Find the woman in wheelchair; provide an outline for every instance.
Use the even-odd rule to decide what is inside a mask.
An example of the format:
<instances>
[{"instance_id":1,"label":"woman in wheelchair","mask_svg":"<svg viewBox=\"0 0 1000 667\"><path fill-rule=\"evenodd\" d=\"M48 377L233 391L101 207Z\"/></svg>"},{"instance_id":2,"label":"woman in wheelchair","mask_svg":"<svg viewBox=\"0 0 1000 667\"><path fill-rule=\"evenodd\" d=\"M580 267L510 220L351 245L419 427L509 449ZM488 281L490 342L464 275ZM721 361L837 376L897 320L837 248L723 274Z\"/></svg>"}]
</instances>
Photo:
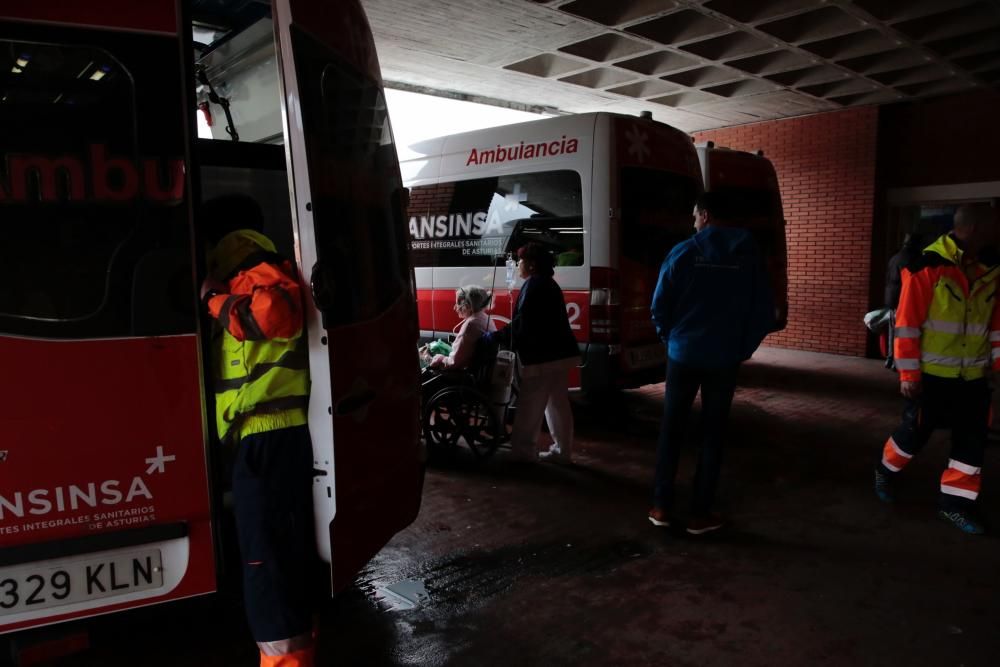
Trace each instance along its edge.
<instances>
[{"instance_id":1,"label":"woman in wheelchair","mask_svg":"<svg viewBox=\"0 0 1000 667\"><path fill-rule=\"evenodd\" d=\"M496 331L494 323L484 310L491 303L492 295L481 287L471 285L456 289L456 302L453 308L462 320L457 329L457 333L449 355L434 355L428 367L437 370L460 370L468 368L473 360L477 343L486 331Z\"/></svg>"},{"instance_id":2,"label":"woman in wheelchair","mask_svg":"<svg viewBox=\"0 0 1000 667\"><path fill-rule=\"evenodd\" d=\"M455 310L463 319L457 330L457 335L449 355L436 354L421 374L423 406L422 431L434 451L451 451L462 441L479 460L489 458L506 438L506 426L512 415L509 384L502 397L491 380L497 356L498 343L485 334L495 331L495 327L484 310L492 299L488 291L476 286L467 286L456 291Z\"/></svg>"}]
</instances>

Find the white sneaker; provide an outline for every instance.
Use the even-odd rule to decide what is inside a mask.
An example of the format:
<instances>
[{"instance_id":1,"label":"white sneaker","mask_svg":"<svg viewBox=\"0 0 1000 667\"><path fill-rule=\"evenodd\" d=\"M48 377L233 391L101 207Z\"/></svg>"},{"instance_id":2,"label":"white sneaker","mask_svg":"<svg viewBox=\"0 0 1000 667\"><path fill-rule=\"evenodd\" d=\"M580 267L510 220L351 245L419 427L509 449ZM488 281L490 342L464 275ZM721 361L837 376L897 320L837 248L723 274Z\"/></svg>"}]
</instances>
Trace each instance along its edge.
<instances>
[{"instance_id":1,"label":"white sneaker","mask_svg":"<svg viewBox=\"0 0 1000 667\"><path fill-rule=\"evenodd\" d=\"M559 445L555 443L552 443L547 450L540 453L539 456L542 458L547 458L553 456L558 456L562 454L562 451Z\"/></svg>"},{"instance_id":2,"label":"white sneaker","mask_svg":"<svg viewBox=\"0 0 1000 667\"><path fill-rule=\"evenodd\" d=\"M569 462L569 457L563 454L562 450L558 444L553 443L548 450L544 451L539 454L539 458L542 460L556 462Z\"/></svg>"}]
</instances>

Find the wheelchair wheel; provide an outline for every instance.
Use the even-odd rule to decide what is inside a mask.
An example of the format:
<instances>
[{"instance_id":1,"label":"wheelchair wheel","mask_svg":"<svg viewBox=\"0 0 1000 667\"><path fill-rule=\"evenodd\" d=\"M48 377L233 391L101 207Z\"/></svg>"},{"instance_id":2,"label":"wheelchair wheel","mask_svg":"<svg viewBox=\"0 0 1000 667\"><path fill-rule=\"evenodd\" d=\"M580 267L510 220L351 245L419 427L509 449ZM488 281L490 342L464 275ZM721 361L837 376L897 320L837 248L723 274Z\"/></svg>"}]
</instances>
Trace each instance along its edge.
<instances>
[{"instance_id":1,"label":"wheelchair wheel","mask_svg":"<svg viewBox=\"0 0 1000 667\"><path fill-rule=\"evenodd\" d=\"M463 436L468 447L478 459L484 460L491 457L501 443L501 430L496 413L488 399L477 392L471 391L466 391L464 407L465 413Z\"/></svg>"},{"instance_id":2,"label":"wheelchair wheel","mask_svg":"<svg viewBox=\"0 0 1000 667\"><path fill-rule=\"evenodd\" d=\"M425 406L422 423L423 431L429 446L441 449L451 449L456 446L461 435L460 413L461 409L461 403L458 399L457 391L453 388L445 388L434 394Z\"/></svg>"},{"instance_id":3,"label":"wheelchair wheel","mask_svg":"<svg viewBox=\"0 0 1000 667\"><path fill-rule=\"evenodd\" d=\"M430 399L424 413L424 431L430 443L439 447L454 448L462 439L477 459L484 460L495 452L501 441L499 423L488 399L477 391L467 387L450 387L441 390Z\"/></svg>"}]
</instances>

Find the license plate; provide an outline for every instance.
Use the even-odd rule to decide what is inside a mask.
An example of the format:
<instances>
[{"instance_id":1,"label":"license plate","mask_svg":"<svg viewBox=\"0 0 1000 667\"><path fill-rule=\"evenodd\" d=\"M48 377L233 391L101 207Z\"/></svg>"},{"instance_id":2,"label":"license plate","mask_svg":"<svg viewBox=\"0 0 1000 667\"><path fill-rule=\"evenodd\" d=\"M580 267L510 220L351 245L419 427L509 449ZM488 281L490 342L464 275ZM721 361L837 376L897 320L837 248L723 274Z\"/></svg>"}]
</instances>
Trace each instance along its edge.
<instances>
[{"instance_id":1,"label":"license plate","mask_svg":"<svg viewBox=\"0 0 1000 667\"><path fill-rule=\"evenodd\" d=\"M655 344L628 350L629 367L634 368L641 368L664 364L666 361L665 347L661 344Z\"/></svg>"},{"instance_id":2,"label":"license plate","mask_svg":"<svg viewBox=\"0 0 1000 667\"><path fill-rule=\"evenodd\" d=\"M118 596L163 586L163 569L160 549L68 562L49 566L39 563L28 564L0 569L0 616L9 615L92 600Z\"/></svg>"}]
</instances>

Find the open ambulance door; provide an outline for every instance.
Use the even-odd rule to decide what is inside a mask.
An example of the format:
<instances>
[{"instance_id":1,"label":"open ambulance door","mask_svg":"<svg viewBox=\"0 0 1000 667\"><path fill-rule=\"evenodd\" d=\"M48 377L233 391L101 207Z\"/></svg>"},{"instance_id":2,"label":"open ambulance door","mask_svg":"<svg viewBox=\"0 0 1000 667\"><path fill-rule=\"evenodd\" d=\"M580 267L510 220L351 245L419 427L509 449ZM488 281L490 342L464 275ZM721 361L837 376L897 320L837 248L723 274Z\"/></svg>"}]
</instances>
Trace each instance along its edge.
<instances>
[{"instance_id":1,"label":"open ambulance door","mask_svg":"<svg viewBox=\"0 0 1000 667\"><path fill-rule=\"evenodd\" d=\"M312 387L309 416L314 453L314 501L319 553L330 564L333 591L346 587L369 559L417 516L424 477L419 435L418 325L404 216L405 202L373 41L358 0L339 1L335 8L316 0L275 0L273 7L283 102L284 128L296 237L296 258L309 295L308 330Z\"/></svg>"}]
</instances>

